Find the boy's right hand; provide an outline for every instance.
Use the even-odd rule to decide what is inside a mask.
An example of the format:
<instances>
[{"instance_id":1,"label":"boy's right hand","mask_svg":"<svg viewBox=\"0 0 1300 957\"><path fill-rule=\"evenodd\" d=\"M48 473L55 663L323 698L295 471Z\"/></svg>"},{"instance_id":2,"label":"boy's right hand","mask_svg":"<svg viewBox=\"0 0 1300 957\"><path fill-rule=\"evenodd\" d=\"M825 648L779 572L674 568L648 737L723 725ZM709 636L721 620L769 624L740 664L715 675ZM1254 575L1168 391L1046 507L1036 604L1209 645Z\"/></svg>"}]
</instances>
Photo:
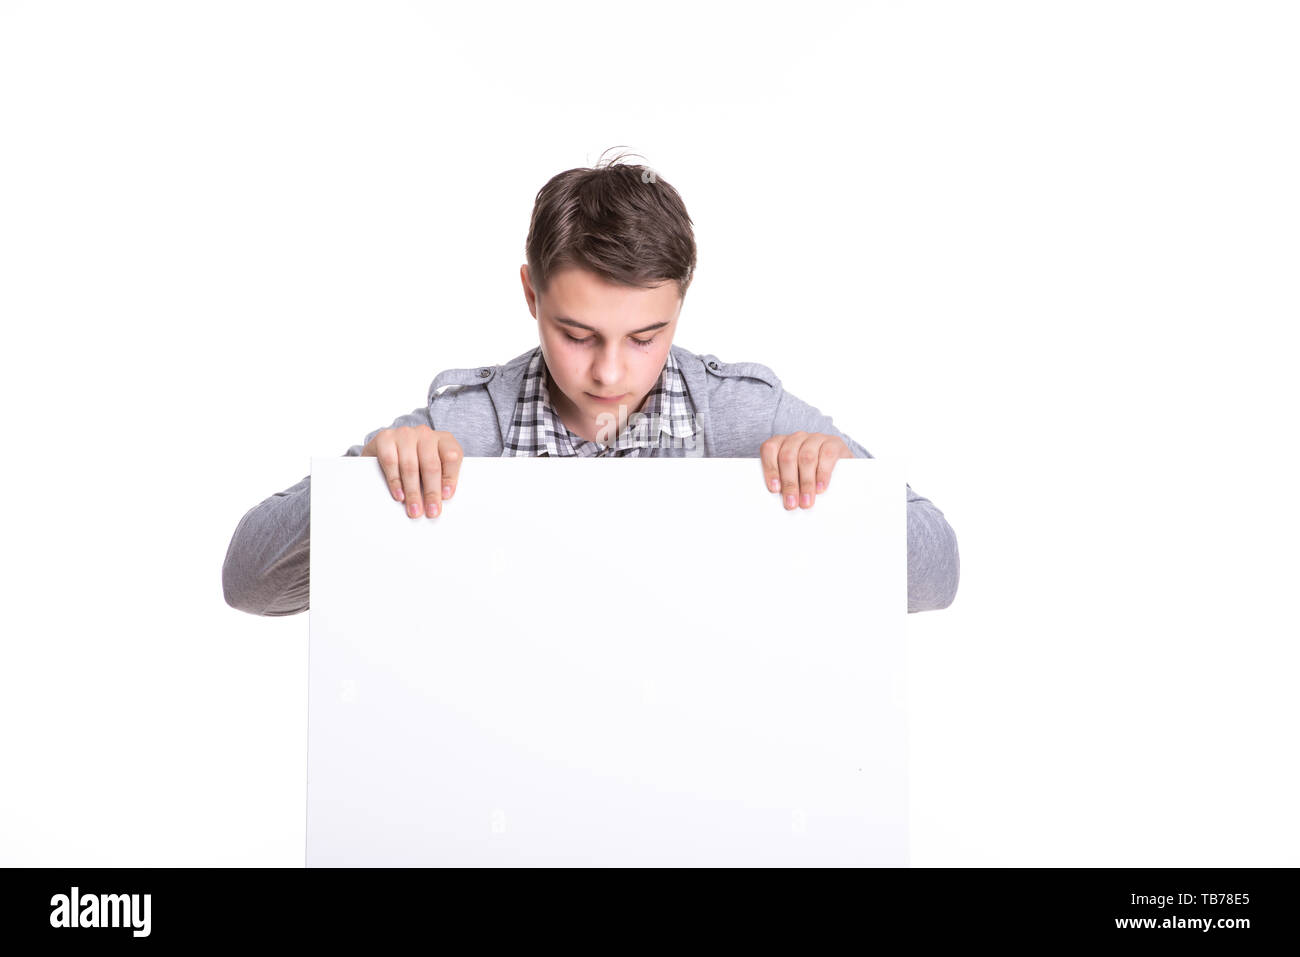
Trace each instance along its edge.
<instances>
[{"instance_id":1,"label":"boy's right hand","mask_svg":"<svg viewBox=\"0 0 1300 957\"><path fill-rule=\"evenodd\" d=\"M456 487L460 465L464 456L462 448L450 432L432 430L426 424L382 430L362 449L361 456L377 456L394 500L407 502L407 514L412 518L420 516L422 509L431 519L439 514L442 500L451 497Z\"/></svg>"}]
</instances>

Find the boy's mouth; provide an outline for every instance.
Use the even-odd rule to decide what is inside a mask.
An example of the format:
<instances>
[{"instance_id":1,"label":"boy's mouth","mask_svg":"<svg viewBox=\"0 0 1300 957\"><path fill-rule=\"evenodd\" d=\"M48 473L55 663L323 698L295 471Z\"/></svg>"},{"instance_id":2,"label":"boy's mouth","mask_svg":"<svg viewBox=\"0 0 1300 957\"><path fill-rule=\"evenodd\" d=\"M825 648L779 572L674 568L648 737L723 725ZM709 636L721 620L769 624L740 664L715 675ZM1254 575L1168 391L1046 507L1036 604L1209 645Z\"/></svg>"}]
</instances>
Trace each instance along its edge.
<instances>
[{"instance_id":1,"label":"boy's mouth","mask_svg":"<svg viewBox=\"0 0 1300 957\"><path fill-rule=\"evenodd\" d=\"M607 397L598 396L588 392L586 395L590 398L598 402L605 404L613 404L626 397L626 393L618 395Z\"/></svg>"}]
</instances>

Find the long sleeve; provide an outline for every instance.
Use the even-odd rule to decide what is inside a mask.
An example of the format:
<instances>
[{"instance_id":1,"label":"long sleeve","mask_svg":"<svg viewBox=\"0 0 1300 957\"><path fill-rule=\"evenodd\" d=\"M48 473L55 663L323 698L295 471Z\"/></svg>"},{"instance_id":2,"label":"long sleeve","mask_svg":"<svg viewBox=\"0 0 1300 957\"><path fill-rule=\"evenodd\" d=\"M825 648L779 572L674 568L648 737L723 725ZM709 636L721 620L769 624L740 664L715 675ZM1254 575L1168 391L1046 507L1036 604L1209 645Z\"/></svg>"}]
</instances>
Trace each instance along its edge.
<instances>
[{"instance_id":1,"label":"long sleeve","mask_svg":"<svg viewBox=\"0 0 1300 957\"><path fill-rule=\"evenodd\" d=\"M907 484L907 558L908 613L947 608L955 598L960 578L960 558L956 536L943 514L930 500L918 494ZM799 431L834 435L842 439L856 457L873 458L866 449L834 426L830 417L777 386L778 395L771 435L784 435Z\"/></svg>"},{"instance_id":2,"label":"long sleeve","mask_svg":"<svg viewBox=\"0 0 1300 957\"><path fill-rule=\"evenodd\" d=\"M307 611L309 604L310 509L310 478L309 474L290 487L272 495L245 513L235 528L223 565L222 577L225 600L232 607L251 614L265 616L287 616ZM343 454L358 457L373 437L385 428L431 424L427 408L419 408L368 434L361 444L352 446Z\"/></svg>"}]
</instances>

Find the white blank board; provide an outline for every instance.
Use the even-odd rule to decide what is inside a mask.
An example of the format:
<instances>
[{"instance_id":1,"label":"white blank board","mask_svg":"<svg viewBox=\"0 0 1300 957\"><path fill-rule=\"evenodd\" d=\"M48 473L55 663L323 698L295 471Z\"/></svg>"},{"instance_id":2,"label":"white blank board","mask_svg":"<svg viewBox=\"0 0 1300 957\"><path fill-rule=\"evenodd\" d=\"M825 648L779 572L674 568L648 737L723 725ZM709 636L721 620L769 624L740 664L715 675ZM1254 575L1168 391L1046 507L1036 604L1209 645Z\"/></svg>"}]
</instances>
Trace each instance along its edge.
<instances>
[{"instance_id":1,"label":"white blank board","mask_svg":"<svg viewBox=\"0 0 1300 957\"><path fill-rule=\"evenodd\" d=\"M307 838L307 866L907 866L907 746L905 717L906 485L892 466L871 458L839 460L830 486L811 509L786 511L764 487L759 459L719 458L466 458L455 495L437 519L411 519L390 495L375 457L317 457L312 460Z\"/></svg>"}]
</instances>

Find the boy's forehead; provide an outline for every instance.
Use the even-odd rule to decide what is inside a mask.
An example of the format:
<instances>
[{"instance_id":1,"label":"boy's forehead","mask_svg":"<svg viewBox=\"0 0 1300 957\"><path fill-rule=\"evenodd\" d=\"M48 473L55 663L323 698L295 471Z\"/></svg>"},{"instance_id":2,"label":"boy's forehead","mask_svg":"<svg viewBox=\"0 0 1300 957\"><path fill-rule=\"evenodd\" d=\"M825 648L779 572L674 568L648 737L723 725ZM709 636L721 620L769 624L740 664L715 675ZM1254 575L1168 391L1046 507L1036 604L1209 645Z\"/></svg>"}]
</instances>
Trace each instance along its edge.
<instances>
[{"instance_id":1,"label":"boy's forehead","mask_svg":"<svg viewBox=\"0 0 1300 957\"><path fill-rule=\"evenodd\" d=\"M612 283L586 269L570 268L554 273L545 294L539 296L548 313L557 321L565 319L594 328L620 328L626 324L669 322L677 315L681 299L677 284L670 280L651 288L636 287Z\"/></svg>"}]
</instances>

